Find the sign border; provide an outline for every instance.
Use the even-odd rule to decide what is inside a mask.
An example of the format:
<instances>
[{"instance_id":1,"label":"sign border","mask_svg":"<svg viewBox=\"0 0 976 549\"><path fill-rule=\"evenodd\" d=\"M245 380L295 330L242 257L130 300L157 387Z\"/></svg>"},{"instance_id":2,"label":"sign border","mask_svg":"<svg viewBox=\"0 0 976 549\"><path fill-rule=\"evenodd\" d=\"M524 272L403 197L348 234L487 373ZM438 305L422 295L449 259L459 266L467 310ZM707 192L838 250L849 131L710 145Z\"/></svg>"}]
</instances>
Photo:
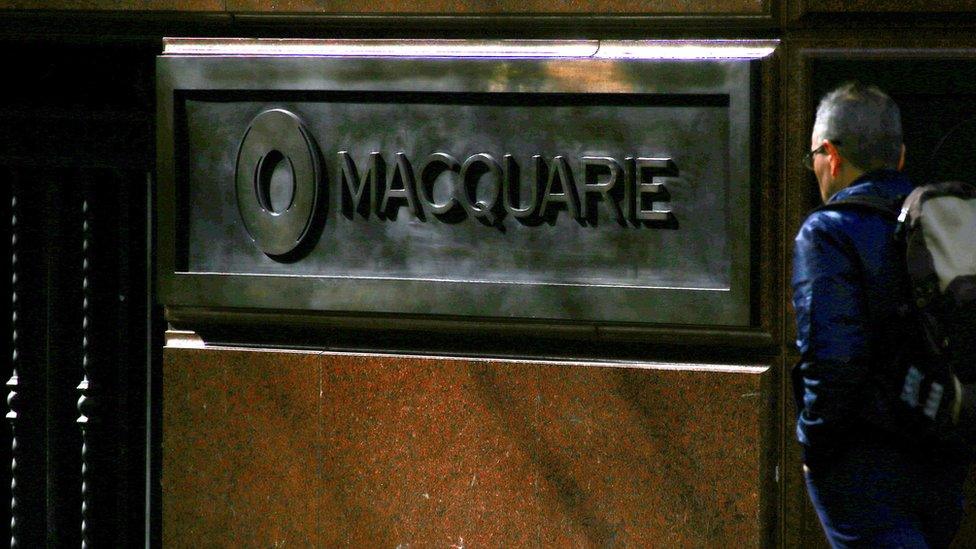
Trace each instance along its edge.
<instances>
[{"instance_id":1,"label":"sign border","mask_svg":"<svg viewBox=\"0 0 976 549\"><path fill-rule=\"evenodd\" d=\"M684 325L714 328L721 326L750 327L754 303L750 294L754 260L750 229L758 176L754 134L758 131L757 60L771 53L774 41L722 41L710 56L709 42L621 42L600 44L592 53L586 47L593 41L581 41L581 47L520 49L488 49L479 41L480 50L494 53L465 55L457 41L450 41L445 56L436 55L428 40L420 57L412 54L407 44L400 51L384 42L386 56L369 47L368 41L357 41L349 51L336 50L336 41L329 41L327 54L307 50L315 41L300 41L293 52L278 44L273 54L234 54L232 49L221 49L217 54L177 53L179 41L168 40L166 53L157 59L158 156L157 223L158 296L162 304L170 306L372 315L399 314L457 318L460 302L479 312L464 317L505 320L544 320L590 324ZM179 203L177 181L178 94L200 90L243 91L386 91L495 92L490 81L470 81L448 78L418 81L400 77L435 62L447 74L480 70L488 73L499 64L533 67L557 62L562 70L586 72L593 62L631 65L630 74L646 74L635 82L593 81L572 84L536 77L545 71L510 71L527 75L513 80L503 92L722 94L729 96L729 207L726 211L731 262L731 283L729 289L710 289L543 284L223 273L181 271L177 269ZM677 62L690 72L703 63L724 65L728 77L718 85L706 82L700 85L655 80L653 67ZM526 291L546 302L573 304L569 307L536 307L531 311L505 310L498 304L519 302ZM618 305L608 314L587 306L605 300L609 291ZM579 310L593 312L580 317ZM370 75L357 79L348 75Z\"/></svg>"}]
</instances>

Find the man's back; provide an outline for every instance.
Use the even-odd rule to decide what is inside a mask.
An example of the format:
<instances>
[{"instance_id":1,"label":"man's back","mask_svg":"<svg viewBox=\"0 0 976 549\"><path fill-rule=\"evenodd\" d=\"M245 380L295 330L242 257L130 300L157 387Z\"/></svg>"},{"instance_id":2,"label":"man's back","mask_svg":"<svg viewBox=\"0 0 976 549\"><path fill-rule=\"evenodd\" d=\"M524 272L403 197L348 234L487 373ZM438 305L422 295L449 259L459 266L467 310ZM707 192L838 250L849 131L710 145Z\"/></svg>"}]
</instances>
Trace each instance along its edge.
<instances>
[{"instance_id":1,"label":"man's back","mask_svg":"<svg viewBox=\"0 0 976 549\"><path fill-rule=\"evenodd\" d=\"M896 400L884 372L896 367L899 351L914 351L915 323L898 311L909 299L907 275L893 236L895 223L891 216L870 209L844 206L818 210L807 219L796 238L793 286L801 360L792 373L799 413L797 431L804 453L804 470L808 493L833 547L944 547L949 545L962 517L962 485L968 469L965 461L928 444L912 445L893 411ZM911 184L900 174L905 158L900 112L893 100L876 87L847 83L828 93L819 102L804 165L814 173L822 200L826 202L864 195L891 200L911 192Z\"/></svg>"},{"instance_id":2,"label":"man's back","mask_svg":"<svg viewBox=\"0 0 976 549\"><path fill-rule=\"evenodd\" d=\"M817 211L809 217L797 235L793 281L795 310L797 315L797 344L803 360L795 373L808 380L795 379L802 411L798 424L798 435L808 454L806 462L810 464L827 456L848 438L866 435L865 431L880 427L895 429L879 395L871 393L870 375L876 375L880 365L892 363L910 332L896 313L907 297L907 282L893 238L894 221L872 211L857 209ZM899 171L885 170L866 174L832 198L831 202L858 195L872 195L891 200L908 194L913 186Z\"/></svg>"},{"instance_id":3,"label":"man's back","mask_svg":"<svg viewBox=\"0 0 976 549\"><path fill-rule=\"evenodd\" d=\"M899 314L909 299L908 282L900 250L894 239L895 221L889 216L863 208L825 209L811 214L797 235L793 284L801 362L794 371L794 386L800 411L796 430L804 450L808 487L819 510L831 508L831 516L821 516L832 542L837 546L903 547L943 546L949 542L961 512L960 495L949 494L949 506L930 504L947 498L945 487L960 486L968 470L964 459L946 448L925 444L915 447L904 433L891 408L892 396L879 382L887 365L893 365L903 351L917 339L912 322ZM865 174L830 199L828 203L867 195L894 201L912 191L912 185L899 171L885 170ZM862 498L879 504L873 507L863 504ZM844 528L849 524L860 525L848 533Z\"/></svg>"}]
</instances>

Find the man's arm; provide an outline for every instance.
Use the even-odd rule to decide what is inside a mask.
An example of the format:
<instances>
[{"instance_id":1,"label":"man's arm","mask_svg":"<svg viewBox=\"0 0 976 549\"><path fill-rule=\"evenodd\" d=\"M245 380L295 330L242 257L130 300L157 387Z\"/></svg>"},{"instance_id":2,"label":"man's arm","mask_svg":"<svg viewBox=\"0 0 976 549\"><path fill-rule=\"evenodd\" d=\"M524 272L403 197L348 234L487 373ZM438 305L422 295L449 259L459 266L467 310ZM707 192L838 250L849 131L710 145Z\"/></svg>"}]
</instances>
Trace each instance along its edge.
<instances>
[{"instance_id":1,"label":"man's arm","mask_svg":"<svg viewBox=\"0 0 976 549\"><path fill-rule=\"evenodd\" d=\"M868 335L866 331L867 310L859 259L852 241L842 229L843 220L848 214L837 212L817 212L806 221L796 239L793 283L794 295L793 299L797 320L797 343L802 357L794 379L801 397L797 430L808 463L825 459L833 452L839 442L850 435L850 428L865 398L866 379L868 371Z\"/></svg>"}]
</instances>

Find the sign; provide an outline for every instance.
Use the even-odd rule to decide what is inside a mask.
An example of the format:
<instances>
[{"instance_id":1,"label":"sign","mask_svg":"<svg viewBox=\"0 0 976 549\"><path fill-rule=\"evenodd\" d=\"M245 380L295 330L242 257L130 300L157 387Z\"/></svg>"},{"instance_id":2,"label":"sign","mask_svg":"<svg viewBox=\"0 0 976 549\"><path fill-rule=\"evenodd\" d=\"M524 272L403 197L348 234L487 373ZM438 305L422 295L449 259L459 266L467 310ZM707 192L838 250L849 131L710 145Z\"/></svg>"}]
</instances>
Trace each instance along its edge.
<instances>
[{"instance_id":1,"label":"sign","mask_svg":"<svg viewBox=\"0 0 976 549\"><path fill-rule=\"evenodd\" d=\"M756 54L691 60L657 56L653 43L644 43L643 54L612 58L570 56L416 57L411 56L301 55L278 48L273 55L163 55L158 62L161 297L167 305L340 313L568 321L572 322L749 326L750 226L756 159L753 152Z\"/></svg>"}]
</instances>

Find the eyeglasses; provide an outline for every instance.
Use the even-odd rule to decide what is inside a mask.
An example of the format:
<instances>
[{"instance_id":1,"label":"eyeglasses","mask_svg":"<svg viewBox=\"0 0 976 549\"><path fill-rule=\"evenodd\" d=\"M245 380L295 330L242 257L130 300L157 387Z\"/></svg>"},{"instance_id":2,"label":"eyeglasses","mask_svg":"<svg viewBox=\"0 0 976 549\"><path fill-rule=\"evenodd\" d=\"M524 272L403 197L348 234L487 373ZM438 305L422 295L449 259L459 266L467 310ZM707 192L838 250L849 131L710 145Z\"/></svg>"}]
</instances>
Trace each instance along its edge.
<instances>
[{"instance_id":1,"label":"eyeglasses","mask_svg":"<svg viewBox=\"0 0 976 549\"><path fill-rule=\"evenodd\" d=\"M815 155L820 154L827 154L824 143L822 145L815 149L805 154L803 158L803 165L809 170L813 171L813 159ZM835 147L840 145L840 141L833 141L831 142Z\"/></svg>"}]
</instances>

